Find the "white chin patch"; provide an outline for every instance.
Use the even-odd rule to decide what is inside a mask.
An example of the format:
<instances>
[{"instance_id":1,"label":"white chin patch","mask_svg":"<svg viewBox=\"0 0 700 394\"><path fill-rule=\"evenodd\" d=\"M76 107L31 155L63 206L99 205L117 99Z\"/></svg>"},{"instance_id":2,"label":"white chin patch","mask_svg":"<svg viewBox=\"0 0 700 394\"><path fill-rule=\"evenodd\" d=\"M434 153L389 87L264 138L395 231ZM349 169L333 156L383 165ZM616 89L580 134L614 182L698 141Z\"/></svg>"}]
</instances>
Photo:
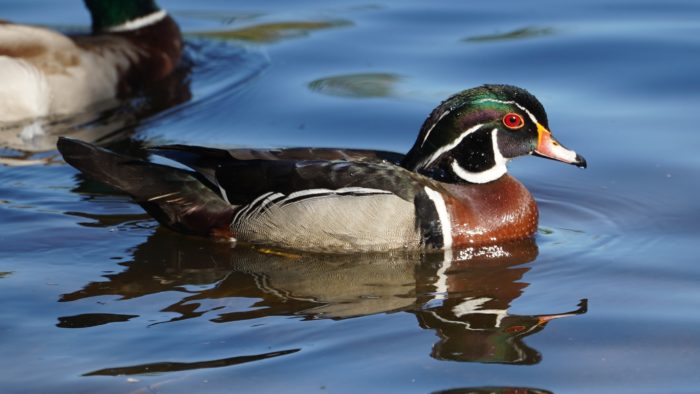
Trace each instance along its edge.
<instances>
[{"instance_id":1,"label":"white chin patch","mask_svg":"<svg viewBox=\"0 0 700 394\"><path fill-rule=\"evenodd\" d=\"M494 129L491 134L492 138L492 145L495 165L488 169L480 172L472 172L465 169L460 165L456 159L452 161L451 166L454 173L460 178L468 182L481 184L491 182L499 178L507 173L507 159L503 157L498 148L497 129Z\"/></svg>"}]
</instances>

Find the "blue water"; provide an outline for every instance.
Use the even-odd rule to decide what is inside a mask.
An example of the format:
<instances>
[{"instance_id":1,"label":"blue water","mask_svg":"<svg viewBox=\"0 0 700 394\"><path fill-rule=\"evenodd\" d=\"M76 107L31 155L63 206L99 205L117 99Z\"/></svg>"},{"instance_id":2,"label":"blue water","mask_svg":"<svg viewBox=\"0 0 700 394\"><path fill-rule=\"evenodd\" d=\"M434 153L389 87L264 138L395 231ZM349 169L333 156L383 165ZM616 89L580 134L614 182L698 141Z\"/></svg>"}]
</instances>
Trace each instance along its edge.
<instances>
[{"instance_id":1,"label":"blue water","mask_svg":"<svg viewBox=\"0 0 700 394\"><path fill-rule=\"evenodd\" d=\"M584 155L590 165L586 171L533 157L514 160L509 168L535 195L541 211L540 229L534 242L503 247L511 257L473 256L464 251L453 256L293 256L238 248L204 239L181 236L160 227L129 199L84 178L52 151L4 149L0 155L14 159L0 169L0 392L133 393L158 392L414 392L695 393L700 382L700 267L698 263L700 140L700 2L666 1L490 2L349 1L245 2L161 0L185 32L190 70L174 83L182 94L158 111L133 111L135 117L108 138L89 127L80 137L100 141L114 149L144 156L143 145L181 143L228 147L334 146L407 151L430 109L453 92L485 83L509 83L527 88L545 104L552 130L561 142ZM66 31L86 31L90 20L80 1L1 1L4 20L48 25ZM573 311L577 313L538 325L543 316Z\"/></svg>"}]
</instances>

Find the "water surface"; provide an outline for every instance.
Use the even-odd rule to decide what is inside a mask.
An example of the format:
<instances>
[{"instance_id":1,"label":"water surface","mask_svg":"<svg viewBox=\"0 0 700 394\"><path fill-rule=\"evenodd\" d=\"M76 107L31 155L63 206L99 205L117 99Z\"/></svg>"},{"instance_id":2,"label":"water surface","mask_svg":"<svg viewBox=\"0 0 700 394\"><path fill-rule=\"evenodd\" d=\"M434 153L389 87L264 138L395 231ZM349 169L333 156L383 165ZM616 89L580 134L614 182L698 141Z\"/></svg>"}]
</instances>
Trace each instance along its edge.
<instances>
[{"instance_id":1,"label":"water surface","mask_svg":"<svg viewBox=\"0 0 700 394\"><path fill-rule=\"evenodd\" d=\"M545 160L523 158L510 163L511 172L533 192L541 211L540 229L534 240L492 248L423 256L403 255L320 256L241 248L163 230L129 199L79 175L51 149L54 135L32 138L30 146L3 145L0 178L0 390L4 392L138 393L153 392L241 392L592 393L694 393L699 385L700 269L697 254L700 132L696 114L700 104L700 4L694 1L578 1L559 8L554 1L478 3L450 1L437 4L416 1L240 2L160 0L187 33L186 65L169 87L149 100L134 100L109 113L92 113L55 129L145 158L144 146L163 143L185 143L229 147L338 146L407 151L429 111L452 92L484 83L508 83L526 87L544 103L554 135L588 159L587 171ZM3 18L73 31L86 30L90 22L81 2L3 1Z\"/></svg>"}]
</instances>

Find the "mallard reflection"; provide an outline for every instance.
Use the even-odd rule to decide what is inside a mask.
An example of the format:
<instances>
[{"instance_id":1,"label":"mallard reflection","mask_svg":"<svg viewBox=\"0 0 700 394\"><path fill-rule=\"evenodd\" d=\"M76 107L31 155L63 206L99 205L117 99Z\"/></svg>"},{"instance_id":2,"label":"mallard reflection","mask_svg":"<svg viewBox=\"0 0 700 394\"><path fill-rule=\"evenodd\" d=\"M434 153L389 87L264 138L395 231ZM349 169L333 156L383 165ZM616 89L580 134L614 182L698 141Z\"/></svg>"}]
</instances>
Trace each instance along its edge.
<instances>
[{"instance_id":1,"label":"mallard reflection","mask_svg":"<svg viewBox=\"0 0 700 394\"><path fill-rule=\"evenodd\" d=\"M243 247L176 235L159 227L147 241L133 250L133 258L122 272L105 275L106 281L89 283L82 289L62 296L60 301L71 301L89 297L116 295L126 299L167 291L180 292L184 297L161 309L176 315L170 320L156 323L204 317L215 323L243 321L274 316L298 316L305 319L344 319L382 313L405 312L414 314L422 328L436 331L438 339L430 354L440 360L533 364L540 360L539 352L523 344L523 338L542 330L554 318L586 313L585 302L577 310L565 313L533 315L509 314L510 305L529 284L521 280L530 268L526 263L535 259L538 252L536 243L532 239L495 247L466 249L452 252L448 255L430 254L301 255L291 252ZM93 225L114 225L115 218L94 217ZM64 327L72 324L69 316L59 318Z\"/></svg>"}]
</instances>

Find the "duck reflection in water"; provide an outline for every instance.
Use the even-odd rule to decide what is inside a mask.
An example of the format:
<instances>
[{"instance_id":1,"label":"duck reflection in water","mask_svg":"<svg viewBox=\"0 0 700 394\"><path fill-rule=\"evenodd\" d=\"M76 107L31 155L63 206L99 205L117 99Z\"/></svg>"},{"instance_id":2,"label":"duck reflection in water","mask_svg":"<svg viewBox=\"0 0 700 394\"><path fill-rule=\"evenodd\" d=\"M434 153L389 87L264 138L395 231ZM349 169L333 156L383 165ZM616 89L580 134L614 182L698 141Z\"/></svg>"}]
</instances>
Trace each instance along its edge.
<instances>
[{"instance_id":1,"label":"duck reflection in water","mask_svg":"<svg viewBox=\"0 0 700 394\"><path fill-rule=\"evenodd\" d=\"M223 323L275 316L299 316L305 319L344 319L380 313L406 312L414 314L422 328L435 331L439 339L430 352L435 359L492 363L533 364L540 360L540 353L522 343L524 338L542 330L553 319L587 312L585 299L574 312L534 315L514 315L508 313L509 306L529 284L521 281L530 268L525 264L535 259L538 252L536 241L529 239L496 247L453 251L452 258L438 254L299 255L294 253L243 247L232 248L227 244L217 244L207 240L176 235L166 229L157 229L146 242L136 247L125 271L105 276L108 281L88 283L83 289L62 296L60 301L66 302L90 297L117 295L127 299L168 291L180 291L186 296L161 310L178 314L172 321L208 316L212 322ZM126 320L132 316L86 314L59 318L59 327L84 327ZM114 224L113 217L91 217L106 226ZM240 299L257 299L251 306L241 307ZM194 286L211 285L201 290L193 290Z\"/></svg>"},{"instance_id":2,"label":"duck reflection in water","mask_svg":"<svg viewBox=\"0 0 700 394\"><path fill-rule=\"evenodd\" d=\"M107 109L99 109L48 120L42 120L41 132L27 134L24 130L24 125L0 124L0 165L18 166L51 163L56 155L56 142L59 136L68 136L93 143L119 151L120 145L133 143L130 138L139 124L144 120L168 109L189 101L192 96L190 89L190 77L192 62L187 59L183 59L173 73L148 90L143 90L139 96L133 97ZM146 156L142 153L136 157Z\"/></svg>"},{"instance_id":3,"label":"duck reflection in water","mask_svg":"<svg viewBox=\"0 0 700 394\"><path fill-rule=\"evenodd\" d=\"M507 245L476 250L461 250L451 262L446 261L437 271L434 284L430 283L431 273L427 272L421 275L429 280L419 282L427 288L419 290L418 309L414 311L422 328L435 330L440 339L433 347L431 356L439 360L470 361L488 363L535 364L541 360L540 353L524 344L523 338L543 330L549 320L586 313L588 300L581 300L576 310L562 313L534 315L512 315L507 312L511 303L521 295L529 283L519 282L531 267L521 265L536 259L537 247L534 240L530 239ZM435 286L439 289L436 297L429 297L430 286Z\"/></svg>"}]
</instances>

